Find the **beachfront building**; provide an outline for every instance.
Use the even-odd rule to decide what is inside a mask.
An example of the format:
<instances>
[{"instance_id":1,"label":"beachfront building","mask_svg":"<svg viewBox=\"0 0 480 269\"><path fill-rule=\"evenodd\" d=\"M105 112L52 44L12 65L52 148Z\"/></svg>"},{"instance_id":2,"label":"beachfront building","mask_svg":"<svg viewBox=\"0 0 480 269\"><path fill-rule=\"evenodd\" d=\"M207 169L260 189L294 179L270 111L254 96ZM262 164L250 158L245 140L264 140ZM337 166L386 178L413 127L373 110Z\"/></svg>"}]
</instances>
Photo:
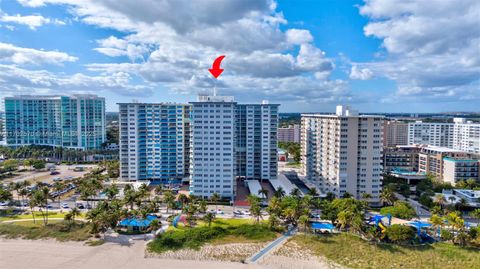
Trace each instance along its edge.
<instances>
[{"instance_id":1,"label":"beachfront building","mask_svg":"<svg viewBox=\"0 0 480 269\"><path fill-rule=\"evenodd\" d=\"M277 157L278 105L265 103L259 104L237 104L231 96L209 96L201 95L196 102L191 102L192 107L191 118L192 125L191 146L192 150L190 166L190 190L192 194L204 197L209 197L215 193L227 198L235 198L237 176L252 180L266 180L277 177Z\"/></svg>"},{"instance_id":2,"label":"beachfront building","mask_svg":"<svg viewBox=\"0 0 480 269\"><path fill-rule=\"evenodd\" d=\"M299 143L300 141L300 125L296 124L286 127L282 127L278 128L278 141L281 142L292 142Z\"/></svg>"},{"instance_id":3,"label":"beachfront building","mask_svg":"<svg viewBox=\"0 0 480 269\"><path fill-rule=\"evenodd\" d=\"M347 106L337 106L336 114L302 114L301 129L301 153L302 173L308 181L315 184L317 189L324 193L331 192L340 197L348 192L357 198L361 198L363 193L369 193L372 197L370 202L374 203L379 202L379 195L381 190L382 172L382 152L383 144L382 140L383 116L361 115Z\"/></svg>"},{"instance_id":4,"label":"beachfront building","mask_svg":"<svg viewBox=\"0 0 480 269\"><path fill-rule=\"evenodd\" d=\"M105 120L105 99L94 95L50 96L19 95L21 96L4 97L5 113L5 123L6 143L10 146L37 145L72 148L77 149L97 149L101 148L106 139Z\"/></svg>"},{"instance_id":5,"label":"beachfront building","mask_svg":"<svg viewBox=\"0 0 480 269\"><path fill-rule=\"evenodd\" d=\"M189 177L190 155L190 105L170 103L119 103L119 118L120 178L125 181L158 181L165 182L173 180L181 180Z\"/></svg>"},{"instance_id":6,"label":"beachfront building","mask_svg":"<svg viewBox=\"0 0 480 269\"><path fill-rule=\"evenodd\" d=\"M384 138L383 143L384 147L392 147L404 145L408 145L408 136L409 132L408 127L408 123L392 120L384 120Z\"/></svg>"}]
</instances>

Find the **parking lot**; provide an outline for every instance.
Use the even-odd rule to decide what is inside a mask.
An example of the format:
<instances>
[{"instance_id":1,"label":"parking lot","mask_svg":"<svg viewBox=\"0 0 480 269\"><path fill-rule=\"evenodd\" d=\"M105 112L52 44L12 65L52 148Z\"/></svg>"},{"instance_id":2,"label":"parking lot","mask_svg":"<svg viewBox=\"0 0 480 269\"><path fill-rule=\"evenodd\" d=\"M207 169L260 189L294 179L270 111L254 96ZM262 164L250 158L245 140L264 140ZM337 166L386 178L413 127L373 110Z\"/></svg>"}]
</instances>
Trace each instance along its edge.
<instances>
[{"instance_id":1,"label":"parking lot","mask_svg":"<svg viewBox=\"0 0 480 269\"><path fill-rule=\"evenodd\" d=\"M59 173L51 176L51 171L44 169L41 171L30 170L32 171L16 172L20 175L14 177L3 180L2 183L19 182L28 181L32 183L37 183L41 182L46 183L53 183L55 178L65 179L66 178L74 178L81 177L97 166L95 165L55 165L55 171ZM77 167L82 167L84 171L73 171Z\"/></svg>"}]
</instances>

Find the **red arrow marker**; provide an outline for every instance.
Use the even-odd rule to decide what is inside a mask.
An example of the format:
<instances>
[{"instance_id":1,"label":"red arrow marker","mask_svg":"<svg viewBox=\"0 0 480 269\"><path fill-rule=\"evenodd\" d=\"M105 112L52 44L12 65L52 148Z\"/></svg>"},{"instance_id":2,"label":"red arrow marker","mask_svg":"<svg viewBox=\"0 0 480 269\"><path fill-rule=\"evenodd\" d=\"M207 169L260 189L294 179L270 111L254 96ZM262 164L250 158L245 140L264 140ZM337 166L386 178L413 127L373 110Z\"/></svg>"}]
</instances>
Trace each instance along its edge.
<instances>
[{"instance_id":1,"label":"red arrow marker","mask_svg":"<svg viewBox=\"0 0 480 269\"><path fill-rule=\"evenodd\" d=\"M222 55L218 57L213 61L212 67L209 71L216 79L221 75L224 70L225 69L221 69L220 66L222 61L225 57L226 56Z\"/></svg>"}]
</instances>

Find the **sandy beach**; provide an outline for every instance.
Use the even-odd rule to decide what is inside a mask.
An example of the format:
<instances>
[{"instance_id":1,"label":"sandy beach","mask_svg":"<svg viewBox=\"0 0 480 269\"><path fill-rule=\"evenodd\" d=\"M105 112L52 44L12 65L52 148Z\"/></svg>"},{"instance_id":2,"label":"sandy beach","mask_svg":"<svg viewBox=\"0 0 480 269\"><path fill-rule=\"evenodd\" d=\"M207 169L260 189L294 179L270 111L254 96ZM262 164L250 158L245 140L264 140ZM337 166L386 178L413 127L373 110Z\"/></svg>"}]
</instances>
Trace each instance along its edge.
<instances>
[{"instance_id":1,"label":"sandy beach","mask_svg":"<svg viewBox=\"0 0 480 269\"><path fill-rule=\"evenodd\" d=\"M59 268L92 269L96 268L107 269L132 268L157 268L180 269L184 268L207 269L258 269L269 268L258 265L225 262L207 261L192 261L151 258L144 258L145 241L138 241L128 246L114 243L106 243L100 246L93 247L84 245L84 242L67 242L63 243L52 240L22 240L18 239L14 240L0 239L0 268L19 269L29 268L42 269Z\"/></svg>"}]
</instances>

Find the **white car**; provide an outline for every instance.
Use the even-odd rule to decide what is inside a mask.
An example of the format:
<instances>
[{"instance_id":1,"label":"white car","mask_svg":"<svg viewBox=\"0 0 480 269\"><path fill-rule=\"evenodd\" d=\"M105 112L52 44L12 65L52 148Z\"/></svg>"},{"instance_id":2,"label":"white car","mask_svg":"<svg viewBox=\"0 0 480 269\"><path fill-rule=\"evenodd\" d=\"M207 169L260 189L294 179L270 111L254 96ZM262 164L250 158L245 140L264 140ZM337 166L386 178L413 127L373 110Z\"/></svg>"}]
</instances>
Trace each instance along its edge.
<instances>
[{"instance_id":1,"label":"white car","mask_svg":"<svg viewBox=\"0 0 480 269\"><path fill-rule=\"evenodd\" d=\"M9 202L0 202L0 206L8 206Z\"/></svg>"},{"instance_id":2,"label":"white car","mask_svg":"<svg viewBox=\"0 0 480 269\"><path fill-rule=\"evenodd\" d=\"M217 208L216 214L223 215L221 214L225 214L224 213L222 210L218 209Z\"/></svg>"},{"instance_id":3,"label":"white car","mask_svg":"<svg viewBox=\"0 0 480 269\"><path fill-rule=\"evenodd\" d=\"M66 203L64 203L60 206L64 209L68 209L69 207L70 206Z\"/></svg>"}]
</instances>

